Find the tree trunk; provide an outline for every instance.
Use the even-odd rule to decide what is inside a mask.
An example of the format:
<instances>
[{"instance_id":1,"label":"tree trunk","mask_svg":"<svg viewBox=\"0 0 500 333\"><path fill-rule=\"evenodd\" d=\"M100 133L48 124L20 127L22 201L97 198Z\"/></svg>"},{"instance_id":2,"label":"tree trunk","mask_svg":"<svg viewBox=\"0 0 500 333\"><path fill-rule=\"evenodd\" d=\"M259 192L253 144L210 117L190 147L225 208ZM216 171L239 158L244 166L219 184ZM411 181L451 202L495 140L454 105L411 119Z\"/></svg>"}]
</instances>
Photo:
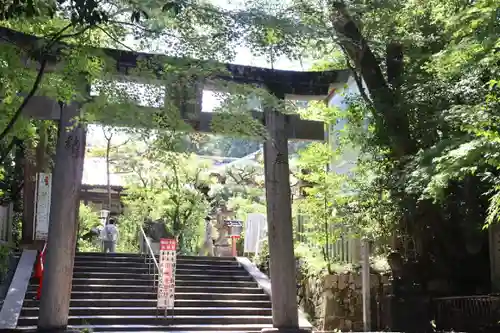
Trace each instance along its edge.
<instances>
[{"instance_id":1,"label":"tree trunk","mask_svg":"<svg viewBox=\"0 0 500 333\"><path fill-rule=\"evenodd\" d=\"M75 252L79 252L78 241L78 240L81 235L80 236L79 231L80 217L79 212L81 201L81 188L78 192L78 196L75 213L76 227L76 231ZM82 146L83 148L81 152L82 164L82 176L79 178L82 179L83 175L84 163L86 151L86 141L87 143L86 126L84 129L83 141ZM81 182L80 180L80 184L81 186Z\"/></svg>"},{"instance_id":2,"label":"tree trunk","mask_svg":"<svg viewBox=\"0 0 500 333\"><path fill-rule=\"evenodd\" d=\"M21 199L21 190L23 186L24 180L24 173L23 162L25 159L26 154L26 150L24 145L22 141L16 139L16 143L15 158L14 162L15 164L14 173L14 177L13 181L11 185L11 199L13 203L13 209L15 213L21 213L23 210L23 203Z\"/></svg>"},{"instance_id":3,"label":"tree trunk","mask_svg":"<svg viewBox=\"0 0 500 333\"><path fill-rule=\"evenodd\" d=\"M85 129L83 125L72 126L73 119L79 116L79 111L75 105L62 107L53 178L49 231L42 294L40 305L38 328L43 331L53 331L67 328L69 308L77 231L76 213L78 204L83 170L83 165Z\"/></svg>"},{"instance_id":4,"label":"tree trunk","mask_svg":"<svg viewBox=\"0 0 500 333\"><path fill-rule=\"evenodd\" d=\"M110 158L111 140L112 136L110 135L109 139L107 139L106 152L106 167L107 185L108 205L108 209L111 214L112 202L111 186L110 175Z\"/></svg>"},{"instance_id":5,"label":"tree trunk","mask_svg":"<svg viewBox=\"0 0 500 333\"><path fill-rule=\"evenodd\" d=\"M46 124L42 121L38 129L39 135L39 141L36 150L36 164L38 172L48 172L49 161L47 157L47 129Z\"/></svg>"},{"instance_id":6,"label":"tree trunk","mask_svg":"<svg viewBox=\"0 0 500 333\"><path fill-rule=\"evenodd\" d=\"M268 132L269 138L264 144L265 185L266 191L268 234L270 258L270 273L272 293L273 328L280 330L298 330L298 308L296 296L296 273L293 240L293 230L291 208L291 194L289 176L288 143L285 128L286 115L276 111L265 108L265 121Z\"/></svg>"},{"instance_id":7,"label":"tree trunk","mask_svg":"<svg viewBox=\"0 0 500 333\"><path fill-rule=\"evenodd\" d=\"M29 155L30 146L28 142L25 145L25 154L23 163L24 169L24 183L22 195L23 197L23 210L22 233L22 243L26 244L30 244L34 241L35 223L35 204L36 200L35 196L36 180L36 168L32 160Z\"/></svg>"},{"instance_id":8,"label":"tree trunk","mask_svg":"<svg viewBox=\"0 0 500 333\"><path fill-rule=\"evenodd\" d=\"M387 139L387 143L393 150L395 155L399 158L415 151L415 145L410 135L409 122L407 114L398 108L398 101L393 91L386 80L380 67L379 62L372 51L366 40L361 33L356 24L348 12L345 4L340 2L334 2L330 8L331 20L337 35L339 36L339 43L354 64L356 69L360 73L372 99L375 110L374 116L378 124L377 128L382 136ZM402 59L397 59L399 50L396 46L390 48L396 52L390 55L395 61L400 60L398 68L402 68Z\"/></svg>"}]
</instances>

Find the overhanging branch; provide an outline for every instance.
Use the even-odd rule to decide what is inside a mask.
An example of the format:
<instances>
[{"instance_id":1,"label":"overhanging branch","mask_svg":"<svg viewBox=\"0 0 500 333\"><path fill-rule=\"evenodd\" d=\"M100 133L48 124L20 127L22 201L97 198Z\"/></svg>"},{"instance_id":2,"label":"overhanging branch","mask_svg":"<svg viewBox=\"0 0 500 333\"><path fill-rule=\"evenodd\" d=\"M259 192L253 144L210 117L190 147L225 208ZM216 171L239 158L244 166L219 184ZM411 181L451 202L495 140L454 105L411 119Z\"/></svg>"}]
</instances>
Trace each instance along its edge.
<instances>
[{"instance_id":1,"label":"overhanging branch","mask_svg":"<svg viewBox=\"0 0 500 333\"><path fill-rule=\"evenodd\" d=\"M395 156L400 158L410 153L414 152L416 147L411 138L407 114L398 108L396 97L385 78L381 69L378 61L363 35L350 15L344 3L337 1L332 1L330 4L330 19L337 35L344 36L339 42L361 75L364 81L373 102L374 110L378 114L374 115L383 120L380 124L378 131L383 134L392 149Z\"/></svg>"},{"instance_id":2,"label":"overhanging branch","mask_svg":"<svg viewBox=\"0 0 500 333\"><path fill-rule=\"evenodd\" d=\"M366 93L365 88L364 90L362 79L354 66L351 65L350 61L351 61L347 52L344 47L340 46L344 54L346 62L347 67L351 70L352 74L357 86L362 98L363 98L364 102L372 108L374 107L372 101Z\"/></svg>"},{"instance_id":3,"label":"overhanging branch","mask_svg":"<svg viewBox=\"0 0 500 333\"><path fill-rule=\"evenodd\" d=\"M13 116L10 120L5 129L0 134L0 142L2 142L8 134L13 128L17 121L21 115L23 110L28 104L31 98L34 96L38 89L45 73L45 69L48 63L47 54L51 49L54 45L62 39L70 37L74 37L83 33L91 27L87 27L75 33L64 35L62 34L68 29L74 25L70 23L60 30L51 38L47 44L41 51L41 58L40 67L36 76L35 81L31 89L21 104L17 109Z\"/></svg>"},{"instance_id":4,"label":"overhanging branch","mask_svg":"<svg viewBox=\"0 0 500 333\"><path fill-rule=\"evenodd\" d=\"M15 124L21 115L23 110L26 106L30 100L35 94L38 89L43 77L47 63L47 58L43 57L41 64L33 85L31 89L27 95L23 100L23 101L14 114L5 128L0 135L0 142L2 142L8 134L13 128Z\"/></svg>"},{"instance_id":5,"label":"overhanging branch","mask_svg":"<svg viewBox=\"0 0 500 333\"><path fill-rule=\"evenodd\" d=\"M14 146L17 142L18 141L17 138L13 138L7 148L3 151L1 156L0 157L0 166L4 161L5 159L9 154L13 148Z\"/></svg>"}]
</instances>

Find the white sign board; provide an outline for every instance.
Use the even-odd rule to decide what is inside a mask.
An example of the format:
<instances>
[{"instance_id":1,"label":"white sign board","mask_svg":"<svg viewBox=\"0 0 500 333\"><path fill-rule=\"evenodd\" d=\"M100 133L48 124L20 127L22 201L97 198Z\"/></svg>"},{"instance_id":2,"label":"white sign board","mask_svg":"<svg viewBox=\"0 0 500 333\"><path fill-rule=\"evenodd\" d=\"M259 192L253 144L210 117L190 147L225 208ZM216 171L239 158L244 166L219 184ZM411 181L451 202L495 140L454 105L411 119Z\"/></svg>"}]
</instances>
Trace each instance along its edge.
<instances>
[{"instance_id":1,"label":"white sign board","mask_svg":"<svg viewBox=\"0 0 500 333\"><path fill-rule=\"evenodd\" d=\"M264 214L256 213L248 213L245 225L244 250L245 253L254 253L258 256L259 251L262 241L266 238L267 234L267 219Z\"/></svg>"},{"instance_id":2,"label":"white sign board","mask_svg":"<svg viewBox=\"0 0 500 333\"><path fill-rule=\"evenodd\" d=\"M39 173L37 176L36 199L35 224L36 224L35 239L40 240L46 240L48 235L50 213L51 195L52 175L49 173Z\"/></svg>"},{"instance_id":3,"label":"white sign board","mask_svg":"<svg viewBox=\"0 0 500 333\"><path fill-rule=\"evenodd\" d=\"M241 237L241 234L243 230L243 221L239 220L225 220L224 222L227 227L229 227L229 237L234 237L238 238Z\"/></svg>"},{"instance_id":4,"label":"white sign board","mask_svg":"<svg viewBox=\"0 0 500 333\"><path fill-rule=\"evenodd\" d=\"M158 285L157 308L162 309L173 309L175 300L175 279L176 257L176 251L177 243L175 239L166 239L162 238L160 241L160 256L159 267L160 271L158 275Z\"/></svg>"}]
</instances>

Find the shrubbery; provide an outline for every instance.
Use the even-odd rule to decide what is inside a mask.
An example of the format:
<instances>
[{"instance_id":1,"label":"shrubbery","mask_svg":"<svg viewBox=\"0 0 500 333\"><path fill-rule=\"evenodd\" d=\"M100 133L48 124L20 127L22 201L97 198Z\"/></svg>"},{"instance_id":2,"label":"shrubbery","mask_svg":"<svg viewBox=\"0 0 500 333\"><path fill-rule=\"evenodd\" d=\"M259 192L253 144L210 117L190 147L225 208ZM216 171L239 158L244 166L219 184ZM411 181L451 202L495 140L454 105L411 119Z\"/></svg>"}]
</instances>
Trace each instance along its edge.
<instances>
[{"instance_id":1,"label":"shrubbery","mask_svg":"<svg viewBox=\"0 0 500 333\"><path fill-rule=\"evenodd\" d=\"M92 229L101 226L101 222L98 214L89 207L81 203L79 212L78 245L78 250L82 252L97 252L101 250L97 238L97 236L92 234Z\"/></svg>"}]
</instances>

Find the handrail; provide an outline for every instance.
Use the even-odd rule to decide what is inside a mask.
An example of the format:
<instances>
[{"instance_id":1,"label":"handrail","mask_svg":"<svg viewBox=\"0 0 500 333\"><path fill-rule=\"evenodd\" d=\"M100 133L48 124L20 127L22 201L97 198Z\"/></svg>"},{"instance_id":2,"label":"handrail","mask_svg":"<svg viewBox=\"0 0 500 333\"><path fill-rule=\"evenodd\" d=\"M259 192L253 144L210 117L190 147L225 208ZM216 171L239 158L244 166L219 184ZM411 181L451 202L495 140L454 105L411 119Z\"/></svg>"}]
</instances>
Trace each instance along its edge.
<instances>
[{"instance_id":1,"label":"handrail","mask_svg":"<svg viewBox=\"0 0 500 333\"><path fill-rule=\"evenodd\" d=\"M151 273L151 264L153 264L153 289L156 290L157 286L157 274L159 274L160 270L160 268L157 260L152 248L149 240L148 239L142 226L139 226L143 238L147 246L148 250L149 253L146 253L145 259L145 263L148 262L148 275L152 274ZM151 261L149 258L150 256L152 259Z\"/></svg>"}]
</instances>

